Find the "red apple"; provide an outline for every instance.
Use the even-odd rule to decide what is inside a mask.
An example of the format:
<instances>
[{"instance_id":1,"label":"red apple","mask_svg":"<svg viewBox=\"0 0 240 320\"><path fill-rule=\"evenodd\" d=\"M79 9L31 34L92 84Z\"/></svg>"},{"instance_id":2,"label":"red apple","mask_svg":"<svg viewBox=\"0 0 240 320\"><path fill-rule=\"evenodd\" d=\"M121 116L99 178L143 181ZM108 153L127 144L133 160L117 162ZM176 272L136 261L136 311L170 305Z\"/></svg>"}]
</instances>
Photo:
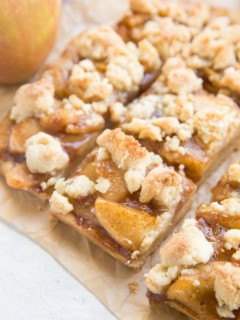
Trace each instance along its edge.
<instances>
[{"instance_id":1,"label":"red apple","mask_svg":"<svg viewBox=\"0 0 240 320\"><path fill-rule=\"evenodd\" d=\"M23 82L29 79L39 68L47 56L54 43L58 28L61 9L61 0L0 0L0 84L14 84Z\"/></svg>"}]
</instances>

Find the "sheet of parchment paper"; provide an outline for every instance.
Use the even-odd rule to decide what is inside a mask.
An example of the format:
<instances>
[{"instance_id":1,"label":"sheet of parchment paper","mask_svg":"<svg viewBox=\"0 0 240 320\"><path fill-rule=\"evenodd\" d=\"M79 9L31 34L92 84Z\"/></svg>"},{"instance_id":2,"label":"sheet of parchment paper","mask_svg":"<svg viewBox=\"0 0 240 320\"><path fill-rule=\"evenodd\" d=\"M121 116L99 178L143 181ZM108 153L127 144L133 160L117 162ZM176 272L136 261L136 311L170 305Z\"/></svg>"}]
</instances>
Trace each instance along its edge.
<instances>
[{"instance_id":1,"label":"sheet of parchment paper","mask_svg":"<svg viewBox=\"0 0 240 320\"><path fill-rule=\"evenodd\" d=\"M5 182L1 177L0 182L0 217L14 228L27 235L43 247L68 271L84 285L111 311L120 319L129 320L153 320L157 319L166 320L176 320L186 319L184 316L165 307L161 307L158 311L149 308L144 281L144 275L158 260L158 251L149 258L142 271L137 273L128 269L64 225L51 220L48 213L47 207L31 196L22 192L12 190L6 186ZM69 39L83 29L94 24L111 24L118 20L128 7L127 0L70 0L64 2L63 15L58 40L49 60L54 59L61 51ZM229 164L240 157L240 151L228 155L228 159L208 179L197 193L192 210L187 216L194 215L194 209L202 202L208 203L210 196L210 190L224 172ZM0 113L2 117L12 105L16 88L8 88L0 87ZM135 281L138 285L138 292L134 294L130 292L127 285ZM229 0L227 4L234 8L240 7L238 0ZM225 6L225 0L214 1Z\"/></svg>"}]
</instances>

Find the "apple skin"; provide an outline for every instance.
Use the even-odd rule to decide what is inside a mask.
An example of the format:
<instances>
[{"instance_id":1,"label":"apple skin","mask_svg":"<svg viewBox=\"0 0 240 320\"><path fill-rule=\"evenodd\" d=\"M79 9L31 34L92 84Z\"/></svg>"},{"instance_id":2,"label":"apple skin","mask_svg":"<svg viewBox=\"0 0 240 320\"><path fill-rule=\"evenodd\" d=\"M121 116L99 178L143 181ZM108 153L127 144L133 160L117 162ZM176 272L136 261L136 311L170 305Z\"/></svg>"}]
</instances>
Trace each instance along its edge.
<instances>
[{"instance_id":1,"label":"apple skin","mask_svg":"<svg viewBox=\"0 0 240 320\"><path fill-rule=\"evenodd\" d=\"M0 84L18 84L26 81L37 71L48 55L54 43L58 29L61 12L61 0L0 0Z\"/></svg>"}]
</instances>

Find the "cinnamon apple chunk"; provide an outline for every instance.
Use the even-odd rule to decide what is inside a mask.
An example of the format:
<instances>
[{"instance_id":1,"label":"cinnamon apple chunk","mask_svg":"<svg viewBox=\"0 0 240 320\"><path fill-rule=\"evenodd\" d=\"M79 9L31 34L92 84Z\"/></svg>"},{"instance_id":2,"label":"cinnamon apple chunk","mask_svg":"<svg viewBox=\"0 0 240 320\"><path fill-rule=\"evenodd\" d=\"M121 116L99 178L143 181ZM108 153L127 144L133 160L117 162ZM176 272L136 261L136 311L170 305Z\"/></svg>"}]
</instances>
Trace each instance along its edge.
<instances>
[{"instance_id":1,"label":"cinnamon apple chunk","mask_svg":"<svg viewBox=\"0 0 240 320\"><path fill-rule=\"evenodd\" d=\"M148 151L134 138L125 134L119 129L105 130L97 139L98 147L87 156L67 180L59 179L55 185L55 190L50 200L52 215L68 225L114 257L131 268L137 269L141 267L149 254L160 244L175 225L184 215L186 211L190 206L192 197L196 189L195 185L185 177L184 172L175 170L163 163L161 157Z\"/></svg>"}]
</instances>

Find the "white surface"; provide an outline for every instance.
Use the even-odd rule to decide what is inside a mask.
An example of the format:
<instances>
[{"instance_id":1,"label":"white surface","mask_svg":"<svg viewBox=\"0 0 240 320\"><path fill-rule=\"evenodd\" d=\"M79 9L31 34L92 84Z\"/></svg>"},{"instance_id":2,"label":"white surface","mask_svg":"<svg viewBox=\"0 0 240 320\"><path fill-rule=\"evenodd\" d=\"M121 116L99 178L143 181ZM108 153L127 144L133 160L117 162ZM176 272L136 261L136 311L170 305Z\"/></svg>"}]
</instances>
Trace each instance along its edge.
<instances>
[{"instance_id":1,"label":"white surface","mask_svg":"<svg viewBox=\"0 0 240 320\"><path fill-rule=\"evenodd\" d=\"M27 238L9 227L0 221L0 319L3 320L101 320L112 320L116 318L88 291L76 280L70 275L48 254L44 250Z\"/></svg>"}]
</instances>

